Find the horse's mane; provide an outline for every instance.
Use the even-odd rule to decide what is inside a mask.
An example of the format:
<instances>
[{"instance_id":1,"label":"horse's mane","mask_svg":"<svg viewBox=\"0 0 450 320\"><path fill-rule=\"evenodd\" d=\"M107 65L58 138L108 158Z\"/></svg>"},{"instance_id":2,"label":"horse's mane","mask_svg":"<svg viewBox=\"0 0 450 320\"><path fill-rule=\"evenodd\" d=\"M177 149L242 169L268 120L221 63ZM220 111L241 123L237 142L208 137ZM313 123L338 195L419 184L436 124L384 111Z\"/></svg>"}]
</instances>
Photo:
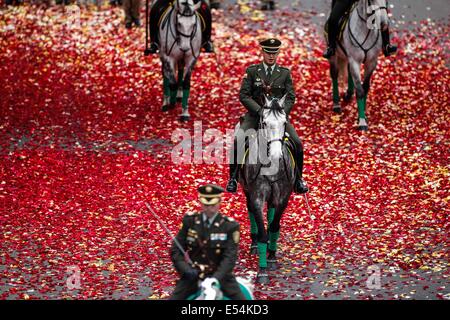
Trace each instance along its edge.
<instances>
[{"instance_id":1,"label":"horse's mane","mask_svg":"<svg viewBox=\"0 0 450 320\"><path fill-rule=\"evenodd\" d=\"M275 98L273 98L269 101L271 101L270 106L265 105L263 108L267 110L270 110L269 114L273 113L276 118L277 118L282 115L282 113L284 110L281 105L280 107L279 100L281 99Z\"/></svg>"}]
</instances>

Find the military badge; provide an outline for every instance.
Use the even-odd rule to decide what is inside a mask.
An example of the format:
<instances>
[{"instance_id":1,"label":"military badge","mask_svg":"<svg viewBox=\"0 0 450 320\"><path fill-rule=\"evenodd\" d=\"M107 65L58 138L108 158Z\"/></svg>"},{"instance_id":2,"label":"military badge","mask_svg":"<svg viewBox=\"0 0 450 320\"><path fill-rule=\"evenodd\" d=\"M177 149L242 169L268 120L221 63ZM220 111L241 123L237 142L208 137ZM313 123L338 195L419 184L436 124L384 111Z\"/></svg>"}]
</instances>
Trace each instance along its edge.
<instances>
[{"instance_id":1,"label":"military badge","mask_svg":"<svg viewBox=\"0 0 450 320\"><path fill-rule=\"evenodd\" d=\"M212 233L210 236L210 240L214 241L217 240L226 241L227 239L227 234L225 233Z\"/></svg>"}]
</instances>

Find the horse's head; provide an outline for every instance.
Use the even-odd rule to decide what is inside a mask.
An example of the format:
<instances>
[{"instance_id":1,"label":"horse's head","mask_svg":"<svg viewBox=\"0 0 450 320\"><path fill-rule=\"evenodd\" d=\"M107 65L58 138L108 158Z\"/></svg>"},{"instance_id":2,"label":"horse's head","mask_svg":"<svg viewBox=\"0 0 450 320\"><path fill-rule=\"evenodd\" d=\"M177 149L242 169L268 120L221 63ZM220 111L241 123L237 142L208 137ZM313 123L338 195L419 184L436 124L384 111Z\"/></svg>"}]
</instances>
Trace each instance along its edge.
<instances>
[{"instance_id":1,"label":"horse's head","mask_svg":"<svg viewBox=\"0 0 450 320\"><path fill-rule=\"evenodd\" d=\"M367 0L366 6L368 7L366 9L368 17L368 24L375 24L377 29L385 30L389 25L388 9L388 5L386 0Z\"/></svg>"},{"instance_id":2,"label":"horse's head","mask_svg":"<svg viewBox=\"0 0 450 320\"><path fill-rule=\"evenodd\" d=\"M200 1L196 4L194 4L193 0L176 0L174 5L176 12L176 28L179 45L181 50L185 52L191 50L191 40L194 36L196 32L201 32L201 30L197 30L197 26L198 18L196 12L200 7L202 2Z\"/></svg>"},{"instance_id":3,"label":"horse's head","mask_svg":"<svg viewBox=\"0 0 450 320\"><path fill-rule=\"evenodd\" d=\"M269 150L269 157L274 160L278 159L282 157L282 142L284 137L285 131L285 127L287 120L286 114L284 110L284 106L286 95L280 99L276 98L268 99L265 95L265 104L263 108L263 115L261 120L260 118L260 130L262 130L263 136L267 141Z\"/></svg>"}]
</instances>

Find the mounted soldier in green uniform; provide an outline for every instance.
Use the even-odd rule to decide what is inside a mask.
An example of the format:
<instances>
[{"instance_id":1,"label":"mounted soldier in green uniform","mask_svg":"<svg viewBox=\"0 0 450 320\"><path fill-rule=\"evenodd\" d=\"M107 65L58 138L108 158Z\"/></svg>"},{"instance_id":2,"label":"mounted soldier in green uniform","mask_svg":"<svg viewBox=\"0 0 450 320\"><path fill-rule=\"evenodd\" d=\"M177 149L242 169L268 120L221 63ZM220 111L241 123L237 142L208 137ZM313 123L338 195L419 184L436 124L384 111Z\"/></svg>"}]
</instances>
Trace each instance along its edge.
<instances>
[{"instance_id":1,"label":"mounted soldier in green uniform","mask_svg":"<svg viewBox=\"0 0 450 320\"><path fill-rule=\"evenodd\" d=\"M162 40L158 38L158 25L164 12L171 6L174 0L156 0L152 6L150 12L149 26L150 32L150 47L145 50L145 55L157 53L160 47L160 40ZM195 5L200 1L201 1L198 11L202 21L202 47L206 53L210 53L214 52L214 48L213 44L211 40L212 24L211 10L207 3L203 0L194 0Z\"/></svg>"},{"instance_id":2,"label":"mounted soldier in green uniform","mask_svg":"<svg viewBox=\"0 0 450 320\"><path fill-rule=\"evenodd\" d=\"M332 10L330 16L328 20L328 47L323 55L324 58L329 59L335 55L336 51L338 38L339 28L339 23L346 13L352 8L353 4L360 0L332 0ZM383 52L385 56L389 56L393 54L397 51L397 47L390 44L390 40L389 27L381 31L382 39L383 45L382 43ZM369 6L371 5L369 0ZM374 14L376 12L374 9Z\"/></svg>"},{"instance_id":3,"label":"mounted soldier in green uniform","mask_svg":"<svg viewBox=\"0 0 450 320\"><path fill-rule=\"evenodd\" d=\"M250 129L256 130L263 111L264 101L267 96L280 99L285 95L284 111L288 117L295 102L295 94L290 70L275 63L281 46L281 40L270 38L260 42L263 56L263 62L248 67L243 79L240 91L240 101L248 111L240 124L240 132L244 133ZM300 139L291 123L287 122L285 131L295 146L296 178L293 190L297 193L304 193L308 192L308 188L302 177L303 165L303 147ZM234 143L234 153L230 160L230 177L226 189L229 192L236 192L239 172L238 168L243 159L238 159L238 155L244 146L238 146L237 140L244 141L235 136Z\"/></svg>"}]
</instances>

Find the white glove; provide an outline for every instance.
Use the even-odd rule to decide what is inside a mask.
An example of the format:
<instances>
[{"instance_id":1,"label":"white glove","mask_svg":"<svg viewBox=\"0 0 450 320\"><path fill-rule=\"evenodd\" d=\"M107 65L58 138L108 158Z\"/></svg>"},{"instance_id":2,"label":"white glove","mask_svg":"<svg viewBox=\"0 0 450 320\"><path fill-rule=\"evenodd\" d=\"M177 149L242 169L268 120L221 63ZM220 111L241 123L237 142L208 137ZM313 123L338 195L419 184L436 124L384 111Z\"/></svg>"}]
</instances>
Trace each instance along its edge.
<instances>
[{"instance_id":1,"label":"white glove","mask_svg":"<svg viewBox=\"0 0 450 320\"><path fill-rule=\"evenodd\" d=\"M216 278L210 277L202 281L201 285L200 285L204 298L204 300L220 300L222 297L221 292L220 288L219 290L220 285L219 281Z\"/></svg>"}]
</instances>

